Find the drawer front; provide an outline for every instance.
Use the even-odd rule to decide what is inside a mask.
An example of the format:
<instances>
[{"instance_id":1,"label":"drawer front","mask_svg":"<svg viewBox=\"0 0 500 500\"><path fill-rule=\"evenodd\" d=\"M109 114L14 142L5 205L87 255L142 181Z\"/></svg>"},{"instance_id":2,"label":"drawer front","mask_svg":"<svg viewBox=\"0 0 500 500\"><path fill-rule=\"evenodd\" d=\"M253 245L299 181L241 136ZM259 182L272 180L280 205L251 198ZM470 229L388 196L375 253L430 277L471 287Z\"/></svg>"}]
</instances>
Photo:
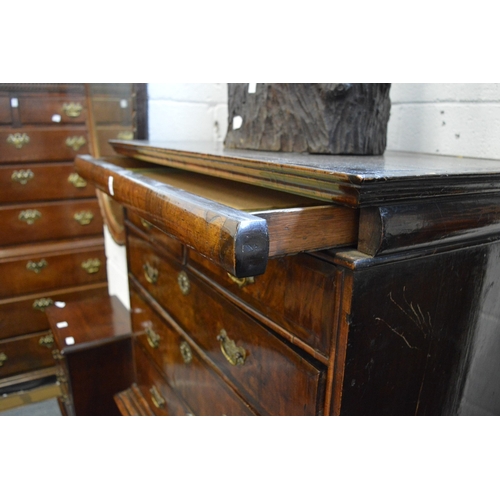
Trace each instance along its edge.
<instances>
[{"instance_id":1,"label":"drawer front","mask_svg":"<svg viewBox=\"0 0 500 500\"><path fill-rule=\"evenodd\" d=\"M130 270L137 280L165 309L202 349L205 353L234 384L240 394L260 412L272 415L315 415L320 411L323 398L324 369L309 361L277 338L265 328L209 288L175 262L168 262L160 257L147 242L129 235ZM244 352L244 362L233 366L225 356L228 355L238 362L238 352L241 348Z\"/></svg>"},{"instance_id":2,"label":"drawer front","mask_svg":"<svg viewBox=\"0 0 500 500\"><path fill-rule=\"evenodd\" d=\"M138 229L143 233L145 238L161 247L163 251L165 251L172 255L178 262L183 262L184 256L184 246L177 240L169 236L159 229L154 226L135 212L131 210L126 211L128 221L133 224L133 229Z\"/></svg>"},{"instance_id":3,"label":"drawer front","mask_svg":"<svg viewBox=\"0 0 500 500\"><path fill-rule=\"evenodd\" d=\"M0 341L0 378L11 376L25 372L53 366L55 362L52 355L53 344L50 344L51 333L47 332L39 333L10 340Z\"/></svg>"},{"instance_id":4,"label":"drawer front","mask_svg":"<svg viewBox=\"0 0 500 500\"><path fill-rule=\"evenodd\" d=\"M37 253L17 259L6 260L0 263L0 298L13 297L29 293L32 294L41 292L45 294L49 291L65 287L97 283L106 281L106 259L103 246L90 249L75 250L57 254L49 253Z\"/></svg>"},{"instance_id":5,"label":"drawer front","mask_svg":"<svg viewBox=\"0 0 500 500\"><path fill-rule=\"evenodd\" d=\"M84 287L77 289L58 290L45 294L25 296L18 298L0 301L0 339L12 337L45 330L50 328L45 312L45 308L57 301L69 303L69 302L96 297L104 297L108 295L107 283L103 282L96 285Z\"/></svg>"},{"instance_id":6,"label":"drawer front","mask_svg":"<svg viewBox=\"0 0 500 500\"><path fill-rule=\"evenodd\" d=\"M162 320L138 294L131 290L131 315L133 330L143 348L162 370L169 384L187 403L195 415L206 416L229 415L233 416L254 414L248 407L199 357L197 353L169 324Z\"/></svg>"},{"instance_id":7,"label":"drawer front","mask_svg":"<svg viewBox=\"0 0 500 500\"><path fill-rule=\"evenodd\" d=\"M93 98L93 113L94 121L97 126L102 125L117 125L130 126L132 122L132 100L129 98L113 98Z\"/></svg>"},{"instance_id":8,"label":"drawer front","mask_svg":"<svg viewBox=\"0 0 500 500\"><path fill-rule=\"evenodd\" d=\"M116 127L105 127L97 128L96 133L98 142L99 152L101 156L115 156L116 153L108 141L113 139L130 140L134 139L134 132L131 126L126 127L120 126Z\"/></svg>"},{"instance_id":9,"label":"drawer front","mask_svg":"<svg viewBox=\"0 0 500 500\"><path fill-rule=\"evenodd\" d=\"M2 245L12 245L27 242L36 242L40 241L97 235L101 235L103 230L103 222L97 199L92 200L55 202L49 202L25 205L12 208L8 206L0 207L0 234L2 234Z\"/></svg>"},{"instance_id":10,"label":"drawer front","mask_svg":"<svg viewBox=\"0 0 500 500\"><path fill-rule=\"evenodd\" d=\"M24 125L30 125L34 124L38 125L49 124L85 124L87 117L87 112L84 97L71 96L61 97L53 97L45 96L41 97L29 96L19 96L18 101L20 122Z\"/></svg>"},{"instance_id":11,"label":"drawer front","mask_svg":"<svg viewBox=\"0 0 500 500\"><path fill-rule=\"evenodd\" d=\"M88 139L86 129L82 127L62 128L39 128L26 127L0 130L0 163L17 163L51 161L66 161L73 160L78 154L87 154L89 150Z\"/></svg>"},{"instance_id":12,"label":"drawer front","mask_svg":"<svg viewBox=\"0 0 500 500\"><path fill-rule=\"evenodd\" d=\"M12 122L12 117L10 105L10 98L7 96L0 96L0 124L4 125L9 124Z\"/></svg>"},{"instance_id":13,"label":"drawer front","mask_svg":"<svg viewBox=\"0 0 500 500\"><path fill-rule=\"evenodd\" d=\"M71 162L67 164L39 165L34 164L22 165L11 165L0 167L0 203L15 203L53 200L95 197L95 187L77 175Z\"/></svg>"},{"instance_id":14,"label":"drawer front","mask_svg":"<svg viewBox=\"0 0 500 500\"><path fill-rule=\"evenodd\" d=\"M190 415L191 411L181 403L173 391L142 349L139 343L134 342L134 360L136 368L137 385L156 416L183 416Z\"/></svg>"},{"instance_id":15,"label":"drawer front","mask_svg":"<svg viewBox=\"0 0 500 500\"><path fill-rule=\"evenodd\" d=\"M291 333L322 354L328 357L333 330L333 322L335 291L335 267L310 255L305 254L269 260L265 274L251 278L237 279L192 250L188 251L188 261L190 265L222 286L228 293L237 297Z\"/></svg>"}]
</instances>

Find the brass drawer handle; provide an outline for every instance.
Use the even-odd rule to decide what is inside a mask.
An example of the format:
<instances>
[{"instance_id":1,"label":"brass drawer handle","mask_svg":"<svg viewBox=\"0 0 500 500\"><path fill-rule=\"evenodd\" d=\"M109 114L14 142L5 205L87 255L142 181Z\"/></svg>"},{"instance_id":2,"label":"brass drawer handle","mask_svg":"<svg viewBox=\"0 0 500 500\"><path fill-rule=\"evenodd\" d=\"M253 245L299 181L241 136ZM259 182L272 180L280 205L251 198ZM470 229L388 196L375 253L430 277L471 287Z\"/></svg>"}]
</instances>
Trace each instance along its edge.
<instances>
[{"instance_id":1,"label":"brass drawer handle","mask_svg":"<svg viewBox=\"0 0 500 500\"><path fill-rule=\"evenodd\" d=\"M148 327L149 328L146 328L147 339L149 344L153 349L158 349L161 338L153 329Z\"/></svg>"},{"instance_id":2,"label":"brass drawer handle","mask_svg":"<svg viewBox=\"0 0 500 500\"><path fill-rule=\"evenodd\" d=\"M159 273L157 269L153 267L147 262L143 265L143 267L144 273L147 281L152 284L156 284L156 283L158 279L158 275Z\"/></svg>"},{"instance_id":3,"label":"brass drawer handle","mask_svg":"<svg viewBox=\"0 0 500 500\"><path fill-rule=\"evenodd\" d=\"M165 399L162 397L156 387L153 385L150 389L151 398L154 404L157 408L164 408L166 403Z\"/></svg>"},{"instance_id":4,"label":"brass drawer handle","mask_svg":"<svg viewBox=\"0 0 500 500\"><path fill-rule=\"evenodd\" d=\"M25 170L13 171L11 178L12 182L17 182L21 184L22 185L26 185L30 180L34 178L34 173L29 169Z\"/></svg>"},{"instance_id":5,"label":"brass drawer handle","mask_svg":"<svg viewBox=\"0 0 500 500\"><path fill-rule=\"evenodd\" d=\"M40 219L42 215L38 210L28 209L29 210L25 210L21 211L18 217L19 220L25 222L29 225L33 225L36 220Z\"/></svg>"},{"instance_id":6,"label":"brass drawer handle","mask_svg":"<svg viewBox=\"0 0 500 500\"><path fill-rule=\"evenodd\" d=\"M38 274L45 268L49 265L45 259L41 259L39 262L34 262L30 260L26 265L26 269L30 271L32 271Z\"/></svg>"},{"instance_id":7,"label":"brass drawer handle","mask_svg":"<svg viewBox=\"0 0 500 500\"><path fill-rule=\"evenodd\" d=\"M54 301L50 298L39 298L41 299L36 299L33 303L32 307L37 310L44 312L46 308L54 304Z\"/></svg>"},{"instance_id":8,"label":"brass drawer handle","mask_svg":"<svg viewBox=\"0 0 500 500\"><path fill-rule=\"evenodd\" d=\"M86 144L86 139L82 136L76 136L72 137L68 137L65 142L66 146L67 146L71 148L75 151L77 151L83 146Z\"/></svg>"},{"instance_id":9,"label":"brass drawer handle","mask_svg":"<svg viewBox=\"0 0 500 500\"><path fill-rule=\"evenodd\" d=\"M188 276L185 271L181 271L178 276L178 284L182 294L186 296L189 292L190 290L190 281Z\"/></svg>"},{"instance_id":10,"label":"brass drawer handle","mask_svg":"<svg viewBox=\"0 0 500 500\"><path fill-rule=\"evenodd\" d=\"M144 228L145 227L146 229L150 229L154 226L151 223L146 220L142 218L141 217L141 222Z\"/></svg>"},{"instance_id":11,"label":"brass drawer handle","mask_svg":"<svg viewBox=\"0 0 500 500\"><path fill-rule=\"evenodd\" d=\"M72 102L68 103L63 103L62 108L63 112L69 117L74 118L79 117L83 108L81 104L79 103Z\"/></svg>"},{"instance_id":12,"label":"brass drawer handle","mask_svg":"<svg viewBox=\"0 0 500 500\"><path fill-rule=\"evenodd\" d=\"M185 364L189 364L192 360L193 358L192 351L190 346L186 341L182 341L180 344L179 348L180 348L181 355Z\"/></svg>"},{"instance_id":13,"label":"brass drawer handle","mask_svg":"<svg viewBox=\"0 0 500 500\"><path fill-rule=\"evenodd\" d=\"M236 346L235 342L228 337L226 332L223 328L217 338L220 342L221 351L230 364L235 366L244 364L246 356L246 352L244 348Z\"/></svg>"},{"instance_id":14,"label":"brass drawer handle","mask_svg":"<svg viewBox=\"0 0 500 500\"><path fill-rule=\"evenodd\" d=\"M39 339L39 345L47 348L51 348L53 347L55 342L53 334L49 334L44 336Z\"/></svg>"},{"instance_id":15,"label":"brass drawer handle","mask_svg":"<svg viewBox=\"0 0 500 500\"><path fill-rule=\"evenodd\" d=\"M81 225L89 225L93 219L94 217L93 213L89 211L80 211L82 212L75 213L73 217L75 221L79 223Z\"/></svg>"},{"instance_id":16,"label":"brass drawer handle","mask_svg":"<svg viewBox=\"0 0 500 500\"><path fill-rule=\"evenodd\" d=\"M76 173L71 173L67 179L69 183L71 183L74 187L79 188L85 188L87 185L87 181L81 177Z\"/></svg>"},{"instance_id":17,"label":"brass drawer handle","mask_svg":"<svg viewBox=\"0 0 500 500\"><path fill-rule=\"evenodd\" d=\"M2 367L7 360L8 358L4 352L0 352L0 367Z\"/></svg>"},{"instance_id":18,"label":"brass drawer handle","mask_svg":"<svg viewBox=\"0 0 500 500\"><path fill-rule=\"evenodd\" d=\"M14 146L15 148L20 149L25 145L29 143L31 141L30 140L29 136L25 133L17 133L13 134L9 134L7 138L7 143L8 143Z\"/></svg>"},{"instance_id":19,"label":"brass drawer handle","mask_svg":"<svg viewBox=\"0 0 500 500\"><path fill-rule=\"evenodd\" d=\"M93 274L98 272L100 268L101 264L100 260L96 258L94 259L89 259L85 261L81 264L81 267L89 274Z\"/></svg>"},{"instance_id":20,"label":"brass drawer handle","mask_svg":"<svg viewBox=\"0 0 500 500\"><path fill-rule=\"evenodd\" d=\"M52 355L55 360L62 360L64 359L64 355L62 355L58 349L56 349L52 351Z\"/></svg>"},{"instance_id":21,"label":"brass drawer handle","mask_svg":"<svg viewBox=\"0 0 500 500\"><path fill-rule=\"evenodd\" d=\"M255 283L255 277L238 278L229 273L227 273L228 277L230 278L232 282L236 283L240 289L248 285Z\"/></svg>"},{"instance_id":22,"label":"brass drawer handle","mask_svg":"<svg viewBox=\"0 0 500 500\"><path fill-rule=\"evenodd\" d=\"M134 136L134 133L131 131L122 131L117 134L117 139L122 140L133 140Z\"/></svg>"},{"instance_id":23,"label":"brass drawer handle","mask_svg":"<svg viewBox=\"0 0 500 500\"><path fill-rule=\"evenodd\" d=\"M58 375L57 374L56 379L59 384L66 384L67 382L67 378L63 375Z\"/></svg>"}]
</instances>

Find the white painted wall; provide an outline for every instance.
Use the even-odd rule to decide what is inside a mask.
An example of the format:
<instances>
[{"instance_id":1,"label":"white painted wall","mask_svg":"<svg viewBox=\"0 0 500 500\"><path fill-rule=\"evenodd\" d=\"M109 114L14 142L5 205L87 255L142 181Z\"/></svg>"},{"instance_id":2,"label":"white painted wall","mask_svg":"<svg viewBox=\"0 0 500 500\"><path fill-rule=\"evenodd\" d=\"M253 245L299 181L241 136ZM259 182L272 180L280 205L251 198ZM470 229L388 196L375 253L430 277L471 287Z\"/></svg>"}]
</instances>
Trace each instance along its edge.
<instances>
[{"instance_id":1,"label":"white painted wall","mask_svg":"<svg viewBox=\"0 0 500 500\"><path fill-rule=\"evenodd\" d=\"M500 84L410 84L398 83L391 86L392 105L388 131L388 150L395 150L450 155L500 159ZM192 140L223 141L227 128L227 85L222 83L166 84L152 83L148 85L149 103L149 135L152 140L187 141ZM117 294L124 304L129 305L125 249L115 244L107 232L106 237L106 251L108 259L108 276L110 293Z\"/></svg>"}]
</instances>

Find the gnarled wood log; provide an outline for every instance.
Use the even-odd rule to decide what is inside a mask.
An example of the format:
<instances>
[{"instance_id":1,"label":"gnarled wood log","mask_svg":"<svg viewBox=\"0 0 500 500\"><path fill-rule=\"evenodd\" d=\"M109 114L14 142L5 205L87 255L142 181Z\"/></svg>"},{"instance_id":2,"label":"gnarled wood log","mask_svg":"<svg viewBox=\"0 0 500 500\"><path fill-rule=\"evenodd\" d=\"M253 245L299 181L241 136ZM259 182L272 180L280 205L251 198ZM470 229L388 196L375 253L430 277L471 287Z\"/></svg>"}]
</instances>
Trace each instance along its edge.
<instances>
[{"instance_id":1,"label":"gnarled wood log","mask_svg":"<svg viewBox=\"0 0 500 500\"><path fill-rule=\"evenodd\" d=\"M381 155L385 152L390 106L389 91L391 85L387 83L363 84L312 83L302 84L257 84L255 93L249 93L249 83L229 83L228 88L228 130L224 144L226 148L234 148L273 151L285 151L336 154L367 155Z\"/></svg>"}]
</instances>

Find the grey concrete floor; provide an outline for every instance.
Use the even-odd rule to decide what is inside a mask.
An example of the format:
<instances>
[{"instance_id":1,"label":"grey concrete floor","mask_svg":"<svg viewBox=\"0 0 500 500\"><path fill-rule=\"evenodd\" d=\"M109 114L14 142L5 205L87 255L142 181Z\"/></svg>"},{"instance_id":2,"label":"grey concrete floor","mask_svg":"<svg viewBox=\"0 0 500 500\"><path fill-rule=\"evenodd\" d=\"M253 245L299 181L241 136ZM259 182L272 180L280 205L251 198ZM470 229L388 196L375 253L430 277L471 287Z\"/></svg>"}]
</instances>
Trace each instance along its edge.
<instances>
[{"instance_id":1,"label":"grey concrete floor","mask_svg":"<svg viewBox=\"0 0 500 500\"><path fill-rule=\"evenodd\" d=\"M61 416L57 400L54 398L43 401L13 408L0 413L0 416Z\"/></svg>"}]
</instances>

